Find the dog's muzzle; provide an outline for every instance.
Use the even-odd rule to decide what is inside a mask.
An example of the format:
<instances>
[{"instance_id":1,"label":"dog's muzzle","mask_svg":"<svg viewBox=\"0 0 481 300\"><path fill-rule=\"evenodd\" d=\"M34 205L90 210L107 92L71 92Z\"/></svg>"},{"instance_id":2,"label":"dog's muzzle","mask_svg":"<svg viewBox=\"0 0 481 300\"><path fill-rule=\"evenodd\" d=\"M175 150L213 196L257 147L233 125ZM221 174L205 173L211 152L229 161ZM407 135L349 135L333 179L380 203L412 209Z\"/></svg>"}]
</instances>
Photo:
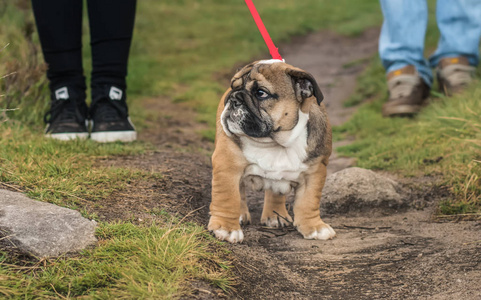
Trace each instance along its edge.
<instances>
[{"instance_id":1,"label":"dog's muzzle","mask_svg":"<svg viewBox=\"0 0 481 300\"><path fill-rule=\"evenodd\" d=\"M233 91L226 99L226 107L229 103L229 111L226 111L225 117L229 119L232 122L236 123L245 134L252 137L267 137L271 134L272 127L270 124L270 117L265 113L263 114L260 109L257 102L245 91Z\"/></svg>"}]
</instances>

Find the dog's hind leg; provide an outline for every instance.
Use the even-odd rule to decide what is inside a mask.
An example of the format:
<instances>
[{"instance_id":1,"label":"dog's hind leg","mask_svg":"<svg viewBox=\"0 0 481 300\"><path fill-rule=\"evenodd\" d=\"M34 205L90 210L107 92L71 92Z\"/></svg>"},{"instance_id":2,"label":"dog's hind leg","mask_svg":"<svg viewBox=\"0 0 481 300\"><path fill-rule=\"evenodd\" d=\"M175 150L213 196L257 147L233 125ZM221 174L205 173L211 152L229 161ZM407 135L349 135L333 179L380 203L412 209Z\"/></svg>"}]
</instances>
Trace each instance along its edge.
<instances>
[{"instance_id":1,"label":"dog's hind leg","mask_svg":"<svg viewBox=\"0 0 481 300\"><path fill-rule=\"evenodd\" d=\"M288 213L286 207L286 195L282 195L276 194L270 190L265 191L264 205L262 214L261 219L261 224L271 227L277 228L286 226L292 223L292 218Z\"/></svg>"}]
</instances>

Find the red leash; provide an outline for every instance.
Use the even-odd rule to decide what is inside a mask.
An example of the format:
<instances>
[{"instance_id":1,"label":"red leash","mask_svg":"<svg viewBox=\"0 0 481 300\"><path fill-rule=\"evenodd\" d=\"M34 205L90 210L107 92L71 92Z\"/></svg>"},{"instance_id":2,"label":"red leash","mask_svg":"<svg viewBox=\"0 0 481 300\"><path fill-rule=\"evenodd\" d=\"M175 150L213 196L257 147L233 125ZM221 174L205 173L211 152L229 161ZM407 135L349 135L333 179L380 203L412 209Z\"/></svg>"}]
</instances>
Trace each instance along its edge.
<instances>
[{"instance_id":1,"label":"red leash","mask_svg":"<svg viewBox=\"0 0 481 300\"><path fill-rule=\"evenodd\" d=\"M283 60L283 59L279 53L277 48L275 46L268 32L263 23L261 18L256 9L252 1L253 0L245 0L246 3L258 28L268 48L273 59Z\"/></svg>"}]
</instances>

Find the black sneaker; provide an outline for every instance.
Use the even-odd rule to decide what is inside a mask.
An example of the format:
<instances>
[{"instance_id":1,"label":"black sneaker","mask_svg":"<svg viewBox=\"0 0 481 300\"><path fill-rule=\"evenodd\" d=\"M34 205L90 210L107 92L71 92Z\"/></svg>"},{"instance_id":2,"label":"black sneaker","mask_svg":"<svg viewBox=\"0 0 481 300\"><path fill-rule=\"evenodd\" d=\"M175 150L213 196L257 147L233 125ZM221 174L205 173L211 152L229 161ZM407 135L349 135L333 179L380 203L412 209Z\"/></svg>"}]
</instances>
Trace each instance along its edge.
<instances>
[{"instance_id":1,"label":"black sneaker","mask_svg":"<svg viewBox=\"0 0 481 300\"><path fill-rule=\"evenodd\" d=\"M90 136L92 140L103 143L119 141L124 142L130 142L136 140L137 136L134 125L132 123L128 115L128 110L125 98L125 94L123 90L113 86L104 88L102 95L98 95L94 96L90 110L91 128L91 132Z\"/></svg>"},{"instance_id":2,"label":"black sneaker","mask_svg":"<svg viewBox=\"0 0 481 300\"><path fill-rule=\"evenodd\" d=\"M44 136L60 140L84 139L88 139L87 120L87 115L88 109L85 100L85 92L79 92L65 86L57 89L52 92L51 101L51 106L50 111L45 114L44 120L47 125Z\"/></svg>"}]
</instances>

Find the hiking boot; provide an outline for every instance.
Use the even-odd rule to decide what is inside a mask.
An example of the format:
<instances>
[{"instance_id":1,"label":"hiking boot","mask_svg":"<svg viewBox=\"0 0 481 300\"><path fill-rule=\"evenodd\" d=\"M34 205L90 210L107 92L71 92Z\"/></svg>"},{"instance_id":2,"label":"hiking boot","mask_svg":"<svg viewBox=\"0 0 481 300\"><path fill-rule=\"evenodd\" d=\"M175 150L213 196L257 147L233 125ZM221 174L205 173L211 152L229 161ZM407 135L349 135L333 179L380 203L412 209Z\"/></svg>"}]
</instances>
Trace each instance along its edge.
<instances>
[{"instance_id":1,"label":"hiking boot","mask_svg":"<svg viewBox=\"0 0 481 300\"><path fill-rule=\"evenodd\" d=\"M128 108L125 99L125 92L119 88L113 86L103 87L103 91L98 95L94 96L90 110L91 126L91 139L101 143L118 141L125 142L130 142L136 140L137 136L134 125L132 123L128 115Z\"/></svg>"},{"instance_id":2,"label":"hiking boot","mask_svg":"<svg viewBox=\"0 0 481 300\"><path fill-rule=\"evenodd\" d=\"M461 57L449 57L441 59L439 63L436 71L440 89L446 96L452 96L453 94L461 92L463 90L472 82L475 75L476 68L470 65L468 59L460 56Z\"/></svg>"},{"instance_id":3,"label":"hiking boot","mask_svg":"<svg viewBox=\"0 0 481 300\"><path fill-rule=\"evenodd\" d=\"M44 136L60 140L84 139L88 138L87 121L87 115L88 109L85 100L85 92L80 92L66 86L57 89L51 93L51 107L44 117L44 122L47 124Z\"/></svg>"},{"instance_id":4,"label":"hiking boot","mask_svg":"<svg viewBox=\"0 0 481 300\"><path fill-rule=\"evenodd\" d=\"M387 75L387 79L389 94L388 102L383 105L382 111L383 117L407 116L411 116L419 112L426 102L426 100L429 95L430 88L419 75L416 71L414 66L409 65L405 67L388 73Z\"/></svg>"}]
</instances>

